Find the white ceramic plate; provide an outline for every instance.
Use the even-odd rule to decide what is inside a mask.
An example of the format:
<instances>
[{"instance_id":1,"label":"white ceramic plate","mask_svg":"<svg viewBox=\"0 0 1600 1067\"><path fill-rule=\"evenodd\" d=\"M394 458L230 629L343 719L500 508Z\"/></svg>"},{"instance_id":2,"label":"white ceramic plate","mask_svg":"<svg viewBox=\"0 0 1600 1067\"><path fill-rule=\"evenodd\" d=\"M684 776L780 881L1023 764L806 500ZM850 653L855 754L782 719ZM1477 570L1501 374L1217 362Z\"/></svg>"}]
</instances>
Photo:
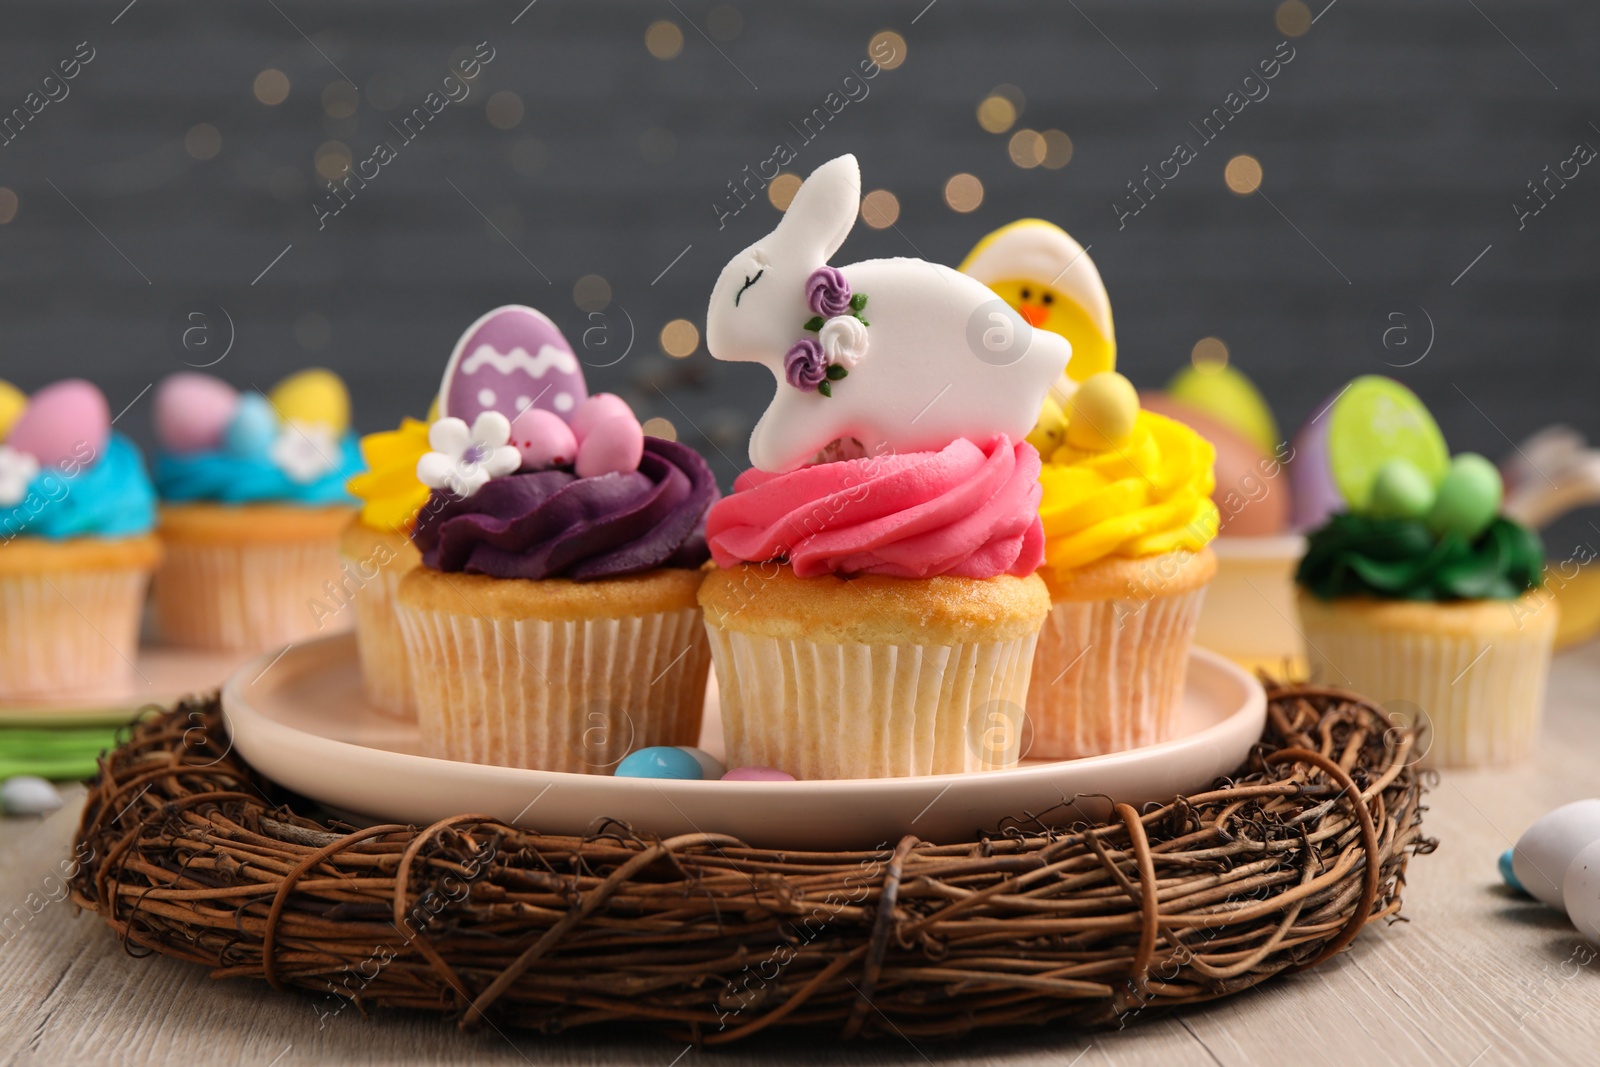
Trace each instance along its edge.
<instances>
[{"instance_id":1,"label":"white ceramic plate","mask_svg":"<svg viewBox=\"0 0 1600 1067\"><path fill-rule=\"evenodd\" d=\"M415 723L402 722L373 709L364 699L353 635L328 637L244 664L226 683L222 701L236 750L269 778L332 808L370 820L423 824L463 812L479 813L550 834L582 834L608 816L662 837L703 830L731 835L763 848L853 849L894 842L909 832L932 842L969 840L1009 818L1024 820L1085 795L1107 795L1134 804L1202 789L1237 768L1259 738L1266 718L1262 687L1242 669L1204 649L1191 653L1177 739L1099 758L1032 764L1006 771L890 779L796 782L662 781L473 765L425 756ZM1055 812L1053 822L1064 824L1084 817L1104 817L1104 796L1076 800L1082 812ZM709 697L702 746L720 755L720 724L713 692Z\"/></svg>"}]
</instances>

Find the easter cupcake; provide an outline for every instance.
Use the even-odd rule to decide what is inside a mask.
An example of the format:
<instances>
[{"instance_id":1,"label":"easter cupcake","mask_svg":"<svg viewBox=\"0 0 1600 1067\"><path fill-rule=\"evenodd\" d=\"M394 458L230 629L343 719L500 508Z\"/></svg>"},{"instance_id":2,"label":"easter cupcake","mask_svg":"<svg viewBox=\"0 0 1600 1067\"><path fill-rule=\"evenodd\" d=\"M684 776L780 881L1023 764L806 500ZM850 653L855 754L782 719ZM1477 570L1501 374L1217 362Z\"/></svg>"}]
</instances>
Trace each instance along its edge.
<instances>
[{"instance_id":1,"label":"easter cupcake","mask_svg":"<svg viewBox=\"0 0 1600 1067\"><path fill-rule=\"evenodd\" d=\"M162 551L154 535L155 495L136 447L112 429L107 401L98 389L83 380L66 380L41 389L30 398L0 381L0 702L113 695L131 685L145 590Z\"/></svg>"},{"instance_id":2,"label":"easter cupcake","mask_svg":"<svg viewBox=\"0 0 1600 1067\"><path fill-rule=\"evenodd\" d=\"M397 429L366 435L359 442L366 470L350 479L347 490L361 501L361 509L340 534L339 549L345 585L353 587L349 602L353 610L364 688L369 702L381 710L407 719L416 715L409 666L394 604L399 580L420 562L420 555L409 538L419 511L428 500L429 490L416 476L417 463L430 450L427 422L406 418Z\"/></svg>"},{"instance_id":3,"label":"easter cupcake","mask_svg":"<svg viewBox=\"0 0 1600 1067\"><path fill-rule=\"evenodd\" d=\"M1374 376L1355 380L1329 410L1321 454L1345 506L1308 534L1308 548L1297 572L1300 618L1312 680L1360 692L1404 716L1421 718L1430 737L1424 759L1437 766L1478 766L1511 763L1529 756L1537 736L1559 609L1543 589L1544 553L1537 534L1500 514L1503 485L1494 465L1470 452L1450 458L1444 440L1422 402L1397 382Z\"/></svg>"},{"instance_id":4,"label":"easter cupcake","mask_svg":"<svg viewBox=\"0 0 1600 1067\"><path fill-rule=\"evenodd\" d=\"M158 531L166 551L154 585L155 616L159 633L166 642L190 647L237 651L259 650L350 627L349 592L338 554L339 534L356 511L344 483L362 467L356 439L349 431L349 400L342 381L324 369L291 375L268 394L240 393L216 378L194 373L173 374L158 386L153 405L158 442L153 474L161 502Z\"/></svg>"},{"instance_id":5,"label":"easter cupcake","mask_svg":"<svg viewBox=\"0 0 1600 1067\"><path fill-rule=\"evenodd\" d=\"M1188 656L1206 585L1217 569L1209 544L1217 532L1212 446L1188 426L1141 408L1131 383L1112 370L1089 376L1071 397L1058 422L1041 421L1030 438L1052 451L1043 467L1041 513L1045 539L1043 575L1053 604L1039 639L1028 705L1032 757L1062 759L1096 755L1154 744L1171 736L1181 696Z\"/></svg>"},{"instance_id":6,"label":"easter cupcake","mask_svg":"<svg viewBox=\"0 0 1600 1067\"><path fill-rule=\"evenodd\" d=\"M776 395L751 436L749 469L707 518L707 538L716 564L699 593L717 674L728 765L767 766L803 779L896 777L1001 768L1018 761L1035 639L1049 608L1048 593L1034 572L1042 559L1037 452L1023 440L1071 351L1063 337L1031 327L1020 314L972 277L917 259L876 260L837 268L826 265L854 224L860 200L860 173L853 156L824 163L804 182L776 230L734 258L722 271L711 297L705 338L713 358L765 364L777 379Z\"/></svg>"},{"instance_id":7,"label":"easter cupcake","mask_svg":"<svg viewBox=\"0 0 1600 1067\"><path fill-rule=\"evenodd\" d=\"M696 599L705 560L704 517L718 490L704 459L682 444L644 435L627 403L609 393L588 397L577 358L554 324L532 308L509 306L485 315L464 334L446 370L439 397L440 418L428 430L431 449L417 464L417 476L432 489L411 534L422 562L399 582L396 600L422 736L429 751L457 761L607 775L629 751L642 747L692 745L698 740L708 668L707 642Z\"/></svg>"}]
</instances>

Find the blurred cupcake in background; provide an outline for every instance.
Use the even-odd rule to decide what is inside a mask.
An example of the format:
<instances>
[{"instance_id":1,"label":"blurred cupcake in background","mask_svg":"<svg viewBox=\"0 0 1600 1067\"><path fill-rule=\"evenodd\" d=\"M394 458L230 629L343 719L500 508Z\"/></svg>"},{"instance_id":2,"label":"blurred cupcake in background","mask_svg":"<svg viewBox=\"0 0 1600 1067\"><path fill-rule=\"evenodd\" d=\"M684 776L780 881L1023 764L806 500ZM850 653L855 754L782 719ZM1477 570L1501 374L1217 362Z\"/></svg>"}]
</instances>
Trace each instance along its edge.
<instances>
[{"instance_id":1,"label":"blurred cupcake in background","mask_svg":"<svg viewBox=\"0 0 1600 1067\"><path fill-rule=\"evenodd\" d=\"M417 463L429 451L428 422L405 417L397 429L362 436L359 446L367 469L349 480L348 491L361 501L360 510L340 534L339 549L345 584L353 586L352 606L365 691L370 703L381 710L405 718L415 717L415 708L410 669L394 604L399 580L420 562L420 554L409 539L420 510L428 501L429 489L417 477Z\"/></svg>"},{"instance_id":2,"label":"blurred cupcake in background","mask_svg":"<svg viewBox=\"0 0 1600 1067\"><path fill-rule=\"evenodd\" d=\"M167 552L154 584L155 617L161 638L173 645L250 652L348 628L353 621L338 549L340 533L356 510L344 485L362 464L356 439L349 429L349 397L343 382L329 370L312 369L288 377L267 393L240 393L217 378L195 373L179 373L161 381L154 398L154 419L159 446L153 469L161 503L158 531Z\"/></svg>"},{"instance_id":3,"label":"blurred cupcake in background","mask_svg":"<svg viewBox=\"0 0 1600 1067\"><path fill-rule=\"evenodd\" d=\"M42 388L31 397L0 381L0 701L29 701L115 694L131 684L146 586L162 552L155 536L155 495L137 448L112 428L107 400L95 386L75 378Z\"/></svg>"},{"instance_id":4,"label":"blurred cupcake in background","mask_svg":"<svg viewBox=\"0 0 1600 1067\"><path fill-rule=\"evenodd\" d=\"M1452 458L1433 418L1415 395L1391 379L1371 375L1353 381L1329 408L1309 454L1323 459L1323 466L1303 474L1320 477L1344 505L1308 534L1308 548L1297 572L1300 618L1313 681L1361 692L1403 718L1423 719L1427 762L1441 766L1508 764L1528 757L1536 740L1559 610L1543 587L1544 553L1538 534L1501 514L1503 489L1499 471L1485 458L1468 452Z\"/></svg>"},{"instance_id":5,"label":"blurred cupcake in background","mask_svg":"<svg viewBox=\"0 0 1600 1067\"><path fill-rule=\"evenodd\" d=\"M607 775L634 748L698 743L710 654L696 599L706 558L704 515L718 494L710 468L696 452L677 442L646 436L628 404L612 394L588 395L577 358L555 324L533 308L507 305L484 315L465 332L447 366L426 452L414 469L431 491L411 534L422 561L399 581L396 602L423 740L430 753L466 762Z\"/></svg>"},{"instance_id":6,"label":"blurred cupcake in background","mask_svg":"<svg viewBox=\"0 0 1600 1067\"><path fill-rule=\"evenodd\" d=\"M1205 589L1217 567L1209 545L1216 535L1219 514L1212 500L1214 448L1193 429L1141 408L1134 387L1122 375L1107 370L1084 381L1054 420L1049 410L1029 438L1048 455L1041 474L1045 556L1042 571L1053 605L1039 638L1028 702L1032 757L1061 759L1096 755L1158 743L1171 736L1182 691L1188 655Z\"/></svg>"}]
</instances>

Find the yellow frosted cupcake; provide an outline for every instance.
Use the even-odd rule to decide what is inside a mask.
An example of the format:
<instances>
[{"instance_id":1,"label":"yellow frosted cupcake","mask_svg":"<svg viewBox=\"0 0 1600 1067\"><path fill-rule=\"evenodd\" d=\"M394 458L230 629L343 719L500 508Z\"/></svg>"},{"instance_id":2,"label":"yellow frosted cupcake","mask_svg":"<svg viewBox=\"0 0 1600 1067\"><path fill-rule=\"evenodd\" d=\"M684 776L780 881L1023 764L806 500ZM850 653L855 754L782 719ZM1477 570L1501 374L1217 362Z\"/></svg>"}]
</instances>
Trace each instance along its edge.
<instances>
[{"instance_id":1,"label":"yellow frosted cupcake","mask_svg":"<svg viewBox=\"0 0 1600 1067\"><path fill-rule=\"evenodd\" d=\"M162 551L154 536L155 495L136 447L112 430L105 397L89 382L69 379L41 389L30 398L0 381L0 702L48 702L77 697L125 696L134 676L140 619L147 585Z\"/></svg>"},{"instance_id":2,"label":"yellow frosted cupcake","mask_svg":"<svg viewBox=\"0 0 1600 1067\"><path fill-rule=\"evenodd\" d=\"M166 552L154 584L155 619L162 640L189 647L236 651L261 650L349 627L337 539L355 510L344 485L362 467L355 437L348 431L349 403L343 383L329 371L313 370L291 376L265 395L255 392L241 394L214 377L192 373L175 374L158 385L153 411L160 445L153 468L161 503L158 530Z\"/></svg>"},{"instance_id":3,"label":"yellow frosted cupcake","mask_svg":"<svg viewBox=\"0 0 1600 1067\"><path fill-rule=\"evenodd\" d=\"M1353 382L1326 414L1326 447L1309 450L1314 459L1322 457L1345 507L1308 534L1307 550L1296 574L1301 625L1313 681L1360 692L1420 726L1424 760L1439 767L1509 764L1528 757L1536 741L1559 610L1543 588L1544 554L1538 534L1499 514L1503 493L1499 471L1482 456L1466 453L1452 457L1435 423L1419 399L1397 382L1371 375Z\"/></svg>"},{"instance_id":4,"label":"yellow frosted cupcake","mask_svg":"<svg viewBox=\"0 0 1600 1067\"><path fill-rule=\"evenodd\" d=\"M1208 543L1216 536L1219 515L1209 496L1214 486L1212 446L1187 426L1139 408L1136 391L1122 375L1108 371L1088 377L1054 420L1049 409L1031 439L1054 447L1041 475L1045 558L1042 572L1054 605L1039 637L1028 704L1033 758L1078 758L1153 744L1170 738L1182 691L1185 669L1204 590L1217 567Z\"/></svg>"},{"instance_id":5,"label":"yellow frosted cupcake","mask_svg":"<svg viewBox=\"0 0 1600 1067\"><path fill-rule=\"evenodd\" d=\"M398 429L363 436L360 446L368 470L350 479L347 489L362 502L361 511L342 529L339 550L354 617L365 691L369 701L379 709L407 719L415 715L410 668L394 606L399 580L420 563L420 554L410 540L410 532L430 492L416 476L416 464L429 449L426 422L406 418Z\"/></svg>"}]
</instances>

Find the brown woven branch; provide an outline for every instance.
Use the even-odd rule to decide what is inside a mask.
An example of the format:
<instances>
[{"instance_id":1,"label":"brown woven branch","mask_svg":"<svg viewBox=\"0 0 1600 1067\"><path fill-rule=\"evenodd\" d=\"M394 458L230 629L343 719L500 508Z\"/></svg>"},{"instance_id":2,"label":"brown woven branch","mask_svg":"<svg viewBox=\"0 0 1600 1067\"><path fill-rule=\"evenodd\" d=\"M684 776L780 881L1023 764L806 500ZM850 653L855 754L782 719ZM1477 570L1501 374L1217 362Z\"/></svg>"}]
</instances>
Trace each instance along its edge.
<instances>
[{"instance_id":1,"label":"brown woven branch","mask_svg":"<svg viewBox=\"0 0 1600 1067\"><path fill-rule=\"evenodd\" d=\"M105 758L82 817L74 901L102 915L132 953L153 951L207 965L215 978L249 976L318 994L309 1007L321 1017L353 1004L448 1012L467 1028L481 1021L553 1031L598 1023L638 1021L706 1045L726 1043L777 1025L833 1025L846 1037L896 1030L911 1037L955 1035L979 1028L1058 1020L1086 1026L1124 1025L1143 1013L1230 995L1288 969L1314 965L1346 946L1367 922L1397 915L1408 855L1427 851L1413 736L1366 700L1334 689L1272 688L1267 729L1248 765L1206 792L1140 811L1119 804L1105 824L1078 822L1074 805L1025 817L978 841L934 845L909 836L884 851L808 853L752 849L730 837L698 833L658 841L602 819L587 838L544 835L468 814L425 827L348 828L265 780L232 754L216 700L188 703L136 726L129 741Z\"/></svg>"}]
</instances>

